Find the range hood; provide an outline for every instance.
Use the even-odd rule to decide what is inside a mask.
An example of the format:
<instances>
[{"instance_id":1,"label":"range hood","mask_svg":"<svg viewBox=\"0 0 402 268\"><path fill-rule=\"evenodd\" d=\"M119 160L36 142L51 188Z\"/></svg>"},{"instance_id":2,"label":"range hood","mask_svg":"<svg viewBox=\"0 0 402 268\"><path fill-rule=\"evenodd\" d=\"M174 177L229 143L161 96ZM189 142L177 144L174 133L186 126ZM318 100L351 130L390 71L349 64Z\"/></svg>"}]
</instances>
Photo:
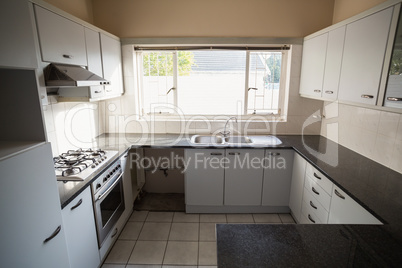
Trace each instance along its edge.
<instances>
[{"instance_id":1,"label":"range hood","mask_svg":"<svg viewBox=\"0 0 402 268\"><path fill-rule=\"evenodd\" d=\"M91 86L106 85L110 84L110 82L80 66L63 64L50 63L44 70L45 83L47 87L72 87Z\"/></svg>"}]
</instances>

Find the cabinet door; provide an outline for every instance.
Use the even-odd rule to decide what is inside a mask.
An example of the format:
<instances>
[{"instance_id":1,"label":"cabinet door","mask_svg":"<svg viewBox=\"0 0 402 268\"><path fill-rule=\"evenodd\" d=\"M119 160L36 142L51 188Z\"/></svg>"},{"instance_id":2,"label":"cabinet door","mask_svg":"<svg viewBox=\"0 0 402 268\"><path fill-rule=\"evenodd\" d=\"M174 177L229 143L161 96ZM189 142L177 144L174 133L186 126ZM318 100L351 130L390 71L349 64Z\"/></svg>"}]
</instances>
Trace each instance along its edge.
<instances>
[{"instance_id":1,"label":"cabinet door","mask_svg":"<svg viewBox=\"0 0 402 268\"><path fill-rule=\"evenodd\" d=\"M339 100L375 105L377 99L386 47L393 10L393 6L386 9L349 24L346 27L346 31L344 48L340 81L339 86Z\"/></svg>"},{"instance_id":2,"label":"cabinet door","mask_svg":"<svg viewBox=\"0 0 402 268\"><path fill-rule=\"evenodd\" d=\"M71 267L83 268L90 267L98 267L100 263L100 259L95 225L94 214L91 191L89 186L84 191L62 210L63 222L64 222L67 244L69 258Z\"/></svg>"},{"instance_id":3,"label":"cabinet door","mask_svg":"<svg viewBox=\"0 0 402 268\"><path fill-rule=\"evenodd\" d=\"M264 165L264 177L263 184L262 205L267 206L288 206L289 204L290 188L292 176L293 165L294 151L292 150L266 150L265 154Z\"/></svg>"},{"instance_id":4,"label":"cabinet door","mask_svg":"<svg viewBox=\"0 0 402 268\"><path fill-rule=\"evenodd\" d=\"M344 26L333 30L328 33L328 41L326 57L325 66L325 71L324 75L323 86L322 97L326 99L336 100L338 95L339 80L340 76L342 60L345 32L346 27Z\"/></svg>"},{"instance_id":5,"label":"cabinet door","mask_svg":"<svg viewBox=\"0 0 402 268\"><path fill-rule=\"evenodd\" d=\"M25 0L2 0L0 3L0 33L1 37L0 48L0 66L4 66L26 68L37 68L38 64L36 54L36 49L34 35L34 31L32 25L32 20L30 7L31 3Z\"/></svg>"},{"instance_id":6,"label":"cabinet door","mask_svg":"<svg viewBox=\"0 0 402 268\"><path fill-rule=\"evenodd\" d=\"M123 94L122 73L121 46L120 42L112 38L101 33L100 35L101 39L102 62L103 68L103 75L106 80L110 81L110 85L105 85L106 96L117 96Z\"/></svg>"},{"instance_id":7,"label":"cabinet door","mask_svg":"<svg viewBox=\"0 0 402 268\"><path fill-rule=\"evenodd\" d=\"M42 60L46 62L53 62L87 66L84 27L78 24L52 12L41 7L35 5L36 19L42 56Z\"/></svg>"},{"instance_id":8,"label":"cabinet door","mask_svg":"<svg viewBox=\"0 0 402 268\"><path fill-rule=\"evenodd\" d=\"M186 205L223 206L224 179L224 170L223 161L225 149L187 149L184 153L185 160L188 166L185 172L185 195Z\"/></svg>"},{"instance_id":9,"label":"cabinet door","mask_svg":"<svg viewBox=\"0 0 402 268\"><path fill-rule=\"evenodd\" d=\"M50 144L46 143L30 150L0 161L0 176L2 184L0 191L2 201L0 202L1 224L0 233L2 248L0 252L1 267L69 267L69 264L64 226L62 222L61 207L53 164ZM56 235L51 240L43 242L53 234Z\"/></svg>"},{"instance_id":10,"label":"cabinet door","mask_svg":"<svg viewBox=\"0 0 402 268\"><path fill-rule=\"evenodd\" d=\"M125 153L121 158L121 164L123 172L124 172L123 177L123 184L125 204L125 210L123 214L123 217L127 219L131 215L133 208L133 194L132 196L133 191L131 175L130 163L129 159L130 155L129 153Z\"/></svg>"},{"instance_id":11,"label":"cabinet door","mask_svg":"<svg viewBox=\"0 0 402 268\"><path fill-rule=\"evenodd\" d=\"M299 154L295 153L294 156L292 179L290 193L289 206L294 216L299 223L300 221L301 209L304 185L305 173L307 162Z\"/></svg>"},{"instance_id":12,"label":"cabinet door","mask_svg":"<svg viewBox=\"0 0 402 268\"><path fill-rule=\"evenodd\" d=\"M302 62L302 66L300 86L299 94L317 97L321 97L322 93L326 53L328 36L328 32L319 36L304 41L303 49Z\"/></svg>"},{"instance_id":13,"label":"cabinet door","mask_svg":"<svg viewBox=\"0 0 402 268\"><path fill-rule=\"evenodd\" d=\"M344 192L337 187L334 187L333 190L328 222L330 224L383 224Z\"/></svg>"},{"instance_id":14,"label":"cabinet door","mask_svg":"<svg viewBox=\"0 0 402 268\"><path fill-rule=\"evenodd\" d=\"M225 153L227 160L227 164L225 167L225 184L224 205L261 205L261 204L263 169L261 164L264 157L264 149L258 149L248 150L244 149L226 149Z\"/></svg>"},{"instance_id":15,"label":"cabinet door","mask_svg":"<svg viewBox=\"0 0 402 268\"><path fill-rule=\"evenodd\" d=\"M97 32L87 28L85 28L85 35L87 55L88 70L101 77L103 77L102 59L101 54L100 41L100 37L99 32ZM103 97L105 93L104 90L104 86L98 85L100 86L90 86L90 99L94 99Z\"/></svg>"}]
</instances>

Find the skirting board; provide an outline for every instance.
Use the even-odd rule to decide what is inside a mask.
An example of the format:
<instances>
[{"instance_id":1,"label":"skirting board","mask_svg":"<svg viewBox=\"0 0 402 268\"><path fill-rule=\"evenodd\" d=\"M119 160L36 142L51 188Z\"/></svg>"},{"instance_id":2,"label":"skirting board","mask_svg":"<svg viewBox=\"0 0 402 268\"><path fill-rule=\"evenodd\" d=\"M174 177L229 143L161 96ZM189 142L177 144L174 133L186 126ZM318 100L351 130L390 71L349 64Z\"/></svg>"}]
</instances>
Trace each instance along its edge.
<instances>
[{"instance_id":1,"label":"skirting board","mask_svg":"<svg viewBox=\"0 0 402 268\"><path fill-rule=\"evenodd\" d=\"M289 213L291 209L287 206L208 206L190 205L186 205L186 213Z\"/></svg>"}]
</instances>

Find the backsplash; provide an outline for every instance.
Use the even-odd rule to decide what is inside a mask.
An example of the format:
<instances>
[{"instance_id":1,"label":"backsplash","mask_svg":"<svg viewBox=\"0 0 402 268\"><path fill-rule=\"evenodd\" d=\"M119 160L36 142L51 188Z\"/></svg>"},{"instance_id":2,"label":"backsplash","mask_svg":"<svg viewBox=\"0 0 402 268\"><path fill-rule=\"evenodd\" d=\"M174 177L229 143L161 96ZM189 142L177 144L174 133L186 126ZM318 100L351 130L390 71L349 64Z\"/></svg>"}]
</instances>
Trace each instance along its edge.
<instances>
[{"instance_id":1,"label":"backsplash","mask_svg":"<svg viewBox=\"0 0 402 268\"><path fill-rule=\"evenodd\" d=\"M402 173L402 116L401 114L341 104L334 102L324 102L324 113L325 117L322 122L321 135L333 140L346 147L396 171Z\"/></svg>"},{"instance_id":2,"label":"backsplash","mask_svg":"<svg viewBox=\"0 0 402 268\"><path fill-rule=\"evenodd\" d=\"M125 88L125 94L120 98L111 99L105 101L106 118L105 119L105 129L107 133L156 133L160 134L167 133L203 134L216 133L222 130L228 116L222 116L220 120L215 120L211 121L205 120L190 121L166 120L151 120L139 119L138 101L136 78L135 80L136 66L133 60L133 46L129 45L122 46L123 56L123 72ZM304 125L307 119L322 108L322 101L302 98L298 94L300 81L302 45L292 45L292 52L290 68L290 77L288 78L289 88L289 98L286 122L270 122L266 121L252 122L231 123L230 128L240 134L319 134L321 125L319 121L306 126Z\"/></svg>"},{"instance_id":3,"label":"backsplash","mask_svg":"<svg viewBox=\"0 0 402 268\"><path fill-rule=\"evenodd\" d=\"M43 113L45 120L48 141L51 142L53 155L55 156L72 149L79 148L87 148L96 147L94 140L95 137L104 133L104 102L85 103L69 102L61 102L43 106Z\"/></svg>"}]
</instances>

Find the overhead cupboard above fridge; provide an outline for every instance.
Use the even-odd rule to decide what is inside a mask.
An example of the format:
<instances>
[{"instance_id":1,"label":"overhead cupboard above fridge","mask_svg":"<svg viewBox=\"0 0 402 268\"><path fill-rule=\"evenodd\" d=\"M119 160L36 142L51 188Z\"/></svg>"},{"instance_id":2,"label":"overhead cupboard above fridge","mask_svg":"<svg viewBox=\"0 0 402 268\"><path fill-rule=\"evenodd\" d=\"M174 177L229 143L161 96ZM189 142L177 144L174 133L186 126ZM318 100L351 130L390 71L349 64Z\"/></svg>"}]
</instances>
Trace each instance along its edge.
<instances>
[{"instance_id":1,"label":"overhead cupboard above fridge","mask_svg":"<svg viewBox=\"0 0 402 268\"><path fill-rule=\"evenodd\" d=\"M386 86L386 90L384 100L384 106L387 107L402 108L402 20L400 15L399 18L394 40L392 49L392 53L389 65L388 77Z\"/></svg>"}]
</instances>

